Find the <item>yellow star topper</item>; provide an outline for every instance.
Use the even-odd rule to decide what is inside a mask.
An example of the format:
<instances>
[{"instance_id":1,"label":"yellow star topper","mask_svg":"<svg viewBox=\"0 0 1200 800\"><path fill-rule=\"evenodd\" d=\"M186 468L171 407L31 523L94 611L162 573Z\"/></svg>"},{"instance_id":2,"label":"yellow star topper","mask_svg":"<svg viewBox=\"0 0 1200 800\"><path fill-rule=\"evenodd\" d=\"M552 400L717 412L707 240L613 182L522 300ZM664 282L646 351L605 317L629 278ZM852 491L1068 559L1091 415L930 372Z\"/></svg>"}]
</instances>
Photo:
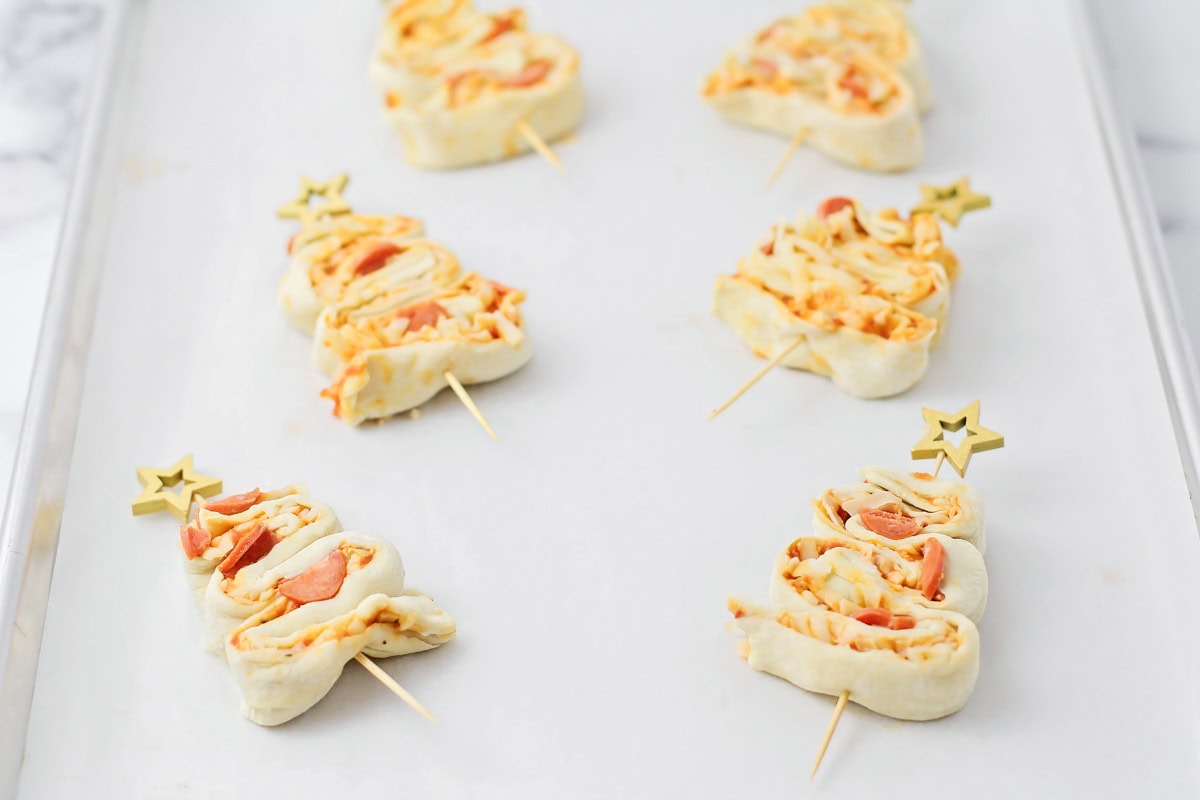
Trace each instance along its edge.
<instances>
[{"instance_id":1,"label":"yellow star topper","mask_svg":"<svg viewBox=\"0 0 1200 800\"><path fill-rule=\"evenodd\" d=\"M927 184L919 184L921 199L912 209L913 213L921 212L934 214L941 217L949 224L956 227L964 213L971 211L989 207L992 201L989 196L972 191L969 184L969 178L964 177L954 183L944 186L938 186Z\"/></svg>"},{"instance_id":2,"label":"yellow star topper","mask_svg":"<svg viewBox=\"0 0 1200 800\"><path fill-rule=\"evenodd\" d=\"M279 208L277 213L280 218L297 220L306 225L325 216L333 216L350 213L351 209L348 203L343 199L342 194L348 182L348 174L342 173L324 182L318 182L306 177L301 177L301 191L295 198ZM310 207L310 200L314 197L322 198L325 202Z\"/></svg>"},{"instance_id":3,"label":"yellow star topper","mask_svg":"<svg viewBox=\"0 0 1200 800\"><path fill-rule=\"evenodd\" d=\"M979 425L980 402L975 401L954 414L949 414L922 407L922 412L928 426L924 436L912 449L911 456L915 460L943 457L950 462L960 477L964 477L968 464L973 453L1004 447L1003 435ZM967 432L957 445L944 439L945 433L958 431L965 427Z\"/></svg>"},{"instance_id":4,"label":"yellow star topper","mask_svg":"<svg viewBox=\"0 0 1200 800\"><path fill-rule=\"evenodd\" d=\"M132 503L132 513L136 516L168 510L182 521L186 521L195 496L206 498L222 492L222 481L218 478L198 474L193 471L193 455L187 455L171 467L160 469L138 466L137 471L138 479L145 489ZM178 492L168 489L182 483Z\"/></svg>"}]
</instances>

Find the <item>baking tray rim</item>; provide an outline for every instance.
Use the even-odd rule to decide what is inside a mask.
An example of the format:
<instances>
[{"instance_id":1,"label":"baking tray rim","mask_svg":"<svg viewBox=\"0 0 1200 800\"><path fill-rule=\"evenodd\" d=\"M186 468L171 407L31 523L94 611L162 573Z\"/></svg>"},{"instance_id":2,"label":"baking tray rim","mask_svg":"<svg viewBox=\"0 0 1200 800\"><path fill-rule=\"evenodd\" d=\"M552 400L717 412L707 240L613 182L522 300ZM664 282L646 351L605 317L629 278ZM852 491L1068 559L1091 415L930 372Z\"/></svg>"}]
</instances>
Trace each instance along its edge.
<instances>
[{"instance_id":1,"label":"baking tray rim","mask_svg":"<svg viewBox=\"0 0 1200 800\"><path fill-rule=\"evenodd\" d=\"M0 796L15 796L22 765L42 633L83 392L83 379L87 365L87 340L98 302L99 248L86 248L104 235L92 201L105 175L113 171L114 153L106 147L117 123L111 111L124 83L119 79L133 69L131 50L120 46L132 38L134 24L143 19L150 0L115 0L105 12L88 109L81 136L77 166L54 261L3 517L0 521L0 710ZM1095 23L1085 0L1066 0L1077 39L1076 51L1082 62L1125 228L1125 234L1194 509L1200 496L1200 376L1185 333L1153 203L1130 129L1118 113L1101 55ZM23 631L18 618L35 618L37 630ZM83 343L82 354L68 352L70 342Z\"/></svg>"}]
</instances>

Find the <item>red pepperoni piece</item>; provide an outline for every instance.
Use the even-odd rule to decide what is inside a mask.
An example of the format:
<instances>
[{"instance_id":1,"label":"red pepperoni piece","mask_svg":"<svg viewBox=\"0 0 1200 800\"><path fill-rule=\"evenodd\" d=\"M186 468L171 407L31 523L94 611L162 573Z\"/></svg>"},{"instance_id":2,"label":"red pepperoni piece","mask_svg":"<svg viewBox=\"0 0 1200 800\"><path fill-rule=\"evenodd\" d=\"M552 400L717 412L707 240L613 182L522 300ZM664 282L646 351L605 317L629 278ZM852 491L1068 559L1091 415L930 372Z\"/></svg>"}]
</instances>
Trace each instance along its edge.
<instances>
[{"instance_id":1,"label":"red pepperoni piece","mask_svg":"<svg viewBox=\"0 0 1200 800\"><path fill-rule=\"evenodd\" d=\"M843 208L853 205L853 201L848 198L840 196L835 196L826 199L819 204L817 208L817 217L823 219L839 211Z\"/></svg>"},{"instance_id":2,"label":"red pepperoni piece","mask_svg":"<svg viewBox=\"0 0 1200 800\"><path fill-rule=\"evenodd\" d=\"M281 582L278 586L279 593L299 604L327 600L337 595L347 575L347 559L340 549L331 552L319 561L300 574Z\"/></svg>"},{"instance_id":3,"label":"red pepperoni piece","mask_svg":"<svg viewBox=\"0 0 1200 800\"><path fill-rule=\"evenodd\" d=\"M436 325L439 319L448 315L445 309L434 301L425 301L401 309L396 313L397 318L409 319L408 332L419 330L424 327Z\"/></svg>"},{"instance_id":4,"label":"red pepperoni piece","mask_svg":"<svg viewBox=\"0 0 1200 800\"><path fill-rule=\"evenodd\" d=\"M231 515L243 512L261 500L262 492L256 488L247 492L233 495L214 501L209 502L204 505L204 510L225 515Z\"/></svg>"},{"instance_id":5,"label":"red pepperoni piece","mask_svg":"<svg viewBox=\"0 0 1200 800\"><path fill-rule=\"evenodd\" d=\"M505 86L515 88L527 87L535 84L546 78L552 67L551 62L544 60L536 60L530 62L519 72L514 75L499 78L499 82Z\"/></svg>"},{"instance_id":6,"label":"red pepperoni piece","mask_svg":"<svg viewBox=\"0 0 1200 800\"><path fill-rule=\"evenodd\" d=\"M222 574L229 577L245 566L255 563L269 553L276 543L275 537L267 527L260 523L237 539L234 547L218 567Z\"/></svg>"},{"instance_id":7,"label":"red pepperoni piece","mask_svg":"<svg viewBox=\"0 0 1200 800\"><path fill-rule=\"evenodd\" d=\"M944 576L945 554L944 546L936 539L930 539L924 548L920 584L920 591L926 599L933 600L938 593Z\"/></svg>"},{"instance_id":8,"label":"red pepperoni piece","mask_svg":"<svg viewBox=\"0 0 1200 800\"><path fill-rule=\"evenodd\" d=\"M383 267L390 258L404 251L404 248L391 241L378 241L369 246L359 257L351 272L357 278L371 273Z\"/></svg>"},{"instance_id":9,"label":"red pepperoni piece","mask_svg":"<svg viewBox=\"0 0 1200 800\"><path fill-rule=\"evenodd\" d=\"M860 622L874 626L887 627L892 620L892 616L890 612L885 609L877 608L865 608L853 613L852 618Z\"/></svg>"},{"instance_id":10,"label":"red pepperoni piece","mask_svg":"<svg viewBox=\"0 0 1200 800\"><path fill-rule=\"evenodd\" d=\"M750 63L761 72L769 80L773 80L778 73L778 68L772 61L761 58L753 58Z\"/></svg>"},{"instance_id":11,"label":"red pepperoni piece","mask_svg":"<svg viewBox=\"0 0 1200 800\"><path fill-rule=\"evenodd\" d=\"M189 524L180 527L180 539L182 548L187 558L193 559L202 555L211 543L212 536L203 528L193 524Z\"/></svg>"},{"instance_id":12,"label":"red pepperoni piece","mask_svg":"<svg viewBox=\"0 0 1200 800\"><path fill-rule=\"evenodd\" d=\"M507 32L515 28L515 21L510 17L495 20L491 31L479 42L482 44L492 41Z\"/></svg>"},{"instance_id":13,"label":"red pepperoni piece","mask_svg":"<svg viewBox=\"0 0 1200 800\"><path fill-rule=\"evenodd\" d=\"M860 512L859 517L862 523L868 530L892 540L898 540L907 538L919 532L923 527L923 523L919 520L901 514L878 509L865 509Z\"/></svg>"},{"instance_id":14,"label":"red pepperoni piece","mask_svg":"<svg viewBox=\"0 0 1200 800\"><path fill-rule=\"evenodd\" d=\"M880 608L864 608L852 615L853 619L866 624L879 627L886 627L892 630L902 630L914 628L917 621L911 615L901 614L893 615L890 611Z\"/></svg>"},{"instance_id":15,"label":"red pepperoni piece","mask_svg":"<svg viewBox=\"0 0 1200 800\"><path fill-rule=\"evenodd\" d=\"M839 87L846 90L853 96L857 98L863 99L867 98L869 93L866 83L866 76L861 73L855 66L851 66L843 75L838 82Z\"/></svg>"}]
</instances>

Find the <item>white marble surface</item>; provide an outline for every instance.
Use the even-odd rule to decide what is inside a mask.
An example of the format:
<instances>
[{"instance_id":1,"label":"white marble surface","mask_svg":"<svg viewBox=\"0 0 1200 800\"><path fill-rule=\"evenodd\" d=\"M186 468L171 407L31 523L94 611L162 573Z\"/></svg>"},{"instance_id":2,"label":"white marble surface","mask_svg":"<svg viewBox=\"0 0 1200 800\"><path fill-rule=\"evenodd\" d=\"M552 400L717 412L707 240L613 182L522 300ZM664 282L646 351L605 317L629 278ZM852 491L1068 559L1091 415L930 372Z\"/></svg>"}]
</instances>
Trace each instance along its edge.
<instances>
[{"instance_id":1,"label":"white marble surface","mask_svg":"<svg viewBox=\"0 0 1200 800\"><path fill-rule=\"evenodd\" d=\"M80 127L105 2L101 0L0 0L0 317L7 322L0 347L0 487L7 487L41 320L41 311L73 171ZM1200 165L1200 109L1192 95L1200 59L1194 43L1200 30L1200 4L1192 0L1158 0L1147 15L1147 4L1126 0L1096 0L1093 6L1119 102L1136 135L1152 191L1194 352L1200 353L1200 269L1193 264L1200 253Z\"/></svg>"}]
</instances>

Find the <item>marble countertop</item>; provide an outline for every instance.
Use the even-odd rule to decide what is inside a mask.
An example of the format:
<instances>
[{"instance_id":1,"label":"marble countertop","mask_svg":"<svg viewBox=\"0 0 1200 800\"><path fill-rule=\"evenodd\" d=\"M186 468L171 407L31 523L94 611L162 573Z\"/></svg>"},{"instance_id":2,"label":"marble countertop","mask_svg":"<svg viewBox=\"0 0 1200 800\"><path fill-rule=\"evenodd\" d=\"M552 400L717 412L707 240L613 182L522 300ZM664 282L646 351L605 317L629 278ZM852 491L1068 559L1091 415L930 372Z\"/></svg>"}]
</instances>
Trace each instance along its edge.
<instances>
[{"instance_id":1,"label":"marble countertop","mask_svg":"<svg viewBox=\"0 0 1200 800\"><path fill-rule=\"evenodd\" d=\"M79 143L78 139L105 2L101 0L0 0L0 282L0 318L7 320L6 335L0 339L0 359L4 377L0 385L0 486L7 488L24 406L46 291ZM1200 251L1200 162L1200 108L1192 101L1191 90L1200 62L1193 40L1200 29L1200 4L1186 0L1164 0L1148 15L1143 4L1103 0L1092 4L1118 103L1135 133L1155 204L1193 352L1200 353L1200 271L1193 264Z\"/></svg>"}]
</instances>

